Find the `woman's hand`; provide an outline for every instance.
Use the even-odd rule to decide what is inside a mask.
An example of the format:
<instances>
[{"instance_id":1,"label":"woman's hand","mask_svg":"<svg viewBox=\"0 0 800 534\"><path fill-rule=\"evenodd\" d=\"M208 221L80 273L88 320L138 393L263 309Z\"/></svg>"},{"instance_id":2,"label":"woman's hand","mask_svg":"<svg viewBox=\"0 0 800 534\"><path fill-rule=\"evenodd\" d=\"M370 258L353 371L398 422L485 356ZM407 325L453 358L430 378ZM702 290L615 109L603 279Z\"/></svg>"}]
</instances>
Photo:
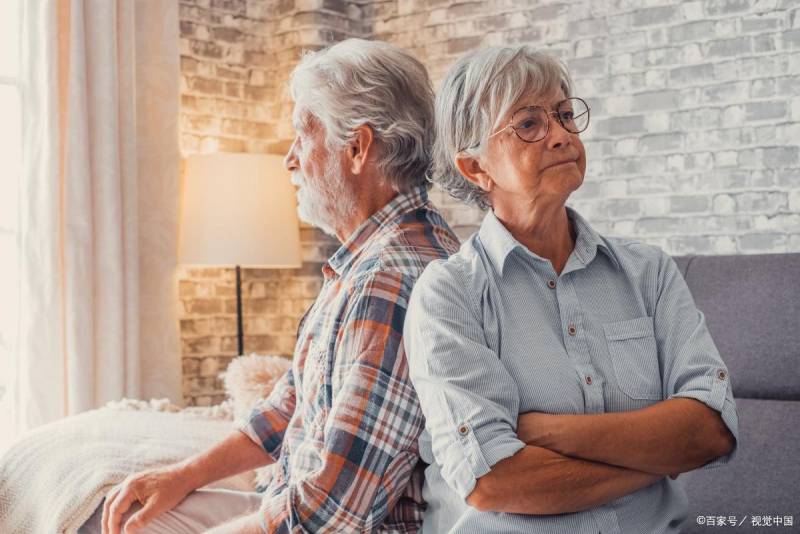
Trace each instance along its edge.
<instances>
[{"instance_id":1,"label":"woman's hand","mask_svg":"<svg viewBox=\"0 0 800 534\"><path fill-rule=\"evenodd\" d=\"M718 412L699 401L689 398L673 398L633 411L592 414L548 414L531 412L520 415L518 419L518 437L527 444L542 447L566 456L613 465L643 472L674 477L681 473L695 469L718 457L729 453L736 442Z\"/></svg>"},{"instance_id":2,"label":"woman's hand","mask_svg":"<svg viewBox=\"0 0 800 534\"><path fill-rule=\"evenodd\" d=\"M519 439L529 445L541 447L550 449L554 449L557 438L559 415L550 414L539 412L530 412L522 414L518 417L517 432Z\"/></svg>"},{"instance_id":3,"label":"woman's hand","mask_svg":"<svg viewBox=\"0 0 800 534\"><path fill-rule=\"evenodd\" d=\"M137 501L144 507L128 519L124 527L125 534L129 534L143 527L159 515L174 508L190 493L195 489L188 473L181 464L151 469L131 475L122 482L110 490L104 502L102 518L102 534L119 534L123 515L128 511L133 503Z\"/></svg>"}]
</instances>

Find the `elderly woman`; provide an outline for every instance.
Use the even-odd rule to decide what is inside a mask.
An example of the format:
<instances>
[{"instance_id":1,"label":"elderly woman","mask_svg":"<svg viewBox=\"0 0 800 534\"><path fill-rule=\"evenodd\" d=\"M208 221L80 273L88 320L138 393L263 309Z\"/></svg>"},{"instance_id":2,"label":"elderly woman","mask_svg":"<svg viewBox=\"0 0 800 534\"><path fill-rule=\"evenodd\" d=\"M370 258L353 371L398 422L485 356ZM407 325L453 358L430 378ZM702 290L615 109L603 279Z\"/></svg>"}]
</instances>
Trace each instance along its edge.
<instances>
[{"instance_id":1,"label":"elderly woman","mask_svg":"<svg viewBox=\"0 0 800 534\"><path fill-rule=\"evenodd\" d=\"M431 263L414 288L404 332L412 377L427 422L420 444L422 457L429 464L423 495L429 505L422 530L427 533L653 533L678 531L687 514L686 494L674 479L680 473L725 462L735 450L738 421L727 371L675 263L661 249L635 241L605 238L565 202L583 183L587 158L579 134L588 127L590 111L585 101L572 95L570 76L560 61L529 48L497 48L471 53L449 70L437 99L437 133L434 180L454 196L488 210L480 228L453 257Z\"/></svg>"}]
</instances>

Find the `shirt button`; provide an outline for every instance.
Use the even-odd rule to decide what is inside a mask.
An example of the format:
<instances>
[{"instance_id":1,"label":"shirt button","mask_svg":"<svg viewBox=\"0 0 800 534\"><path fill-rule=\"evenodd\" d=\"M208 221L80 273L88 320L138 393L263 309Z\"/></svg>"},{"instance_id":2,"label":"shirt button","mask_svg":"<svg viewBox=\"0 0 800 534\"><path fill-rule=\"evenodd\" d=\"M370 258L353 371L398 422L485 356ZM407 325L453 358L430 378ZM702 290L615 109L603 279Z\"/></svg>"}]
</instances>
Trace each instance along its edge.
<instances>
[{"instance_id":1,"label":"shirt button","mask_svg":"<svg viewBox=\"0 0 800 534\"><path fill-rule=\"evenodd\" d=\"M469 428L465 425L461 424L463 425L459 426L458 431L460 435L465 436L469 433Z\"/></svg>"},{"instance_id":2,"label":"shirt button","mask_svg":"<svg viewBox=\"0 0 800 534\"><path fill-rule=\"evenodd\" d=\"M568 327L568 334L571 336L575 336L577 332L577 329L575 325L574 324L570 324Z\"/></svg>"},{"instance_id":3,"label":"shirt button","mask_svg":"<svg viewBox=\"0 0 800 534\"><path fill-rule=\"evenodd\" d=\"M556 286L556 281L552 279L551 279L547 281L547 284L549 288L554 289Z\"/></svg>"},{"instance_id":4,"label":"shirt button","mask_svg":"<svg viewBox=\"0 0 800 534\"><path fill-rule=\"evenodd\" d=\"M587 385L592 385L593 381L593 380L590 374L585 377L585 381Z\"/></svg>"},{"instance_id":5,"label":"shirt button","mask_svg":"<svg viewBox=\"0 0 800 534\"><path fill-rule=\"evenodd\" d=\"M717 376L720 380L725 380L727 377L727 373L723 370L719 370Z\"/></svg>"}]
</instances>

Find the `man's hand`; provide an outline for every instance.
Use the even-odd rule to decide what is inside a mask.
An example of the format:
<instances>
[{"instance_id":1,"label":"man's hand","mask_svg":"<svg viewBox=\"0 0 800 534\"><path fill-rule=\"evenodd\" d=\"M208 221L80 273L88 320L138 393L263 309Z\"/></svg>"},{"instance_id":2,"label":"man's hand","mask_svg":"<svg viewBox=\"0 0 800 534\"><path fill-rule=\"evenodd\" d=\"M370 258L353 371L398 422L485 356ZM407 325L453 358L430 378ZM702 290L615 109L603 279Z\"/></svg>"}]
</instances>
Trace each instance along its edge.
<instances>
[{"instance_id":1,"label":"man's hand","mask_svg":"<svg viewBox=\"0 0 800 534\"><path fill-rule=\"evenodd\" d=\"M177 506L194 488L188 475L181 465L172 465L143 471L132 475L110 490L104 503L102 518L102 534L120 534L122 516L128 511L133 503L138 501L143 507L127 521L124 527L125 534L129 534L143 527L159 515Z\"/></svg>"},{"instance_id":2,"label":"man's hand","mask_svg":"<svg viewBox=\"0 0 800 534\"><path fill-rule=\"evenodd\" d=\"M263 534L264 532L259 515L256 513L249 515L243 516L207 531L205 534Z\"/></svg>"}]
</instances>

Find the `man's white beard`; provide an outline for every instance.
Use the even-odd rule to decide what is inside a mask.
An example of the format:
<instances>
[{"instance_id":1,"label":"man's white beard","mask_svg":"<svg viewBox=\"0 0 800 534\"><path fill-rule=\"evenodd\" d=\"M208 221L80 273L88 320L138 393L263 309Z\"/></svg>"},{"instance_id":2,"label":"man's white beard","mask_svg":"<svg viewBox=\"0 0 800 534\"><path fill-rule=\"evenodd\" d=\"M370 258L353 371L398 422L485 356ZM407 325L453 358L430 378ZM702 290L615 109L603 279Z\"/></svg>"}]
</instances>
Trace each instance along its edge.
<instances>
[{"instance_id":1,"label":"man's white beard","mask_svg":"<svg viewBox=\"0 0 800 534\"><path fill-rule=\"evenodd\" d=\"M346 183L344 173L335 158L331 157L327 162L323 180L319 183L310 184L304 178L300 188L297 193L299 217L304 221L320 229L327 234L336 237L335 229L342 226L342 223L352 216L355 210L355 202L350 183Z\"/></svg>"}]
</instances>

